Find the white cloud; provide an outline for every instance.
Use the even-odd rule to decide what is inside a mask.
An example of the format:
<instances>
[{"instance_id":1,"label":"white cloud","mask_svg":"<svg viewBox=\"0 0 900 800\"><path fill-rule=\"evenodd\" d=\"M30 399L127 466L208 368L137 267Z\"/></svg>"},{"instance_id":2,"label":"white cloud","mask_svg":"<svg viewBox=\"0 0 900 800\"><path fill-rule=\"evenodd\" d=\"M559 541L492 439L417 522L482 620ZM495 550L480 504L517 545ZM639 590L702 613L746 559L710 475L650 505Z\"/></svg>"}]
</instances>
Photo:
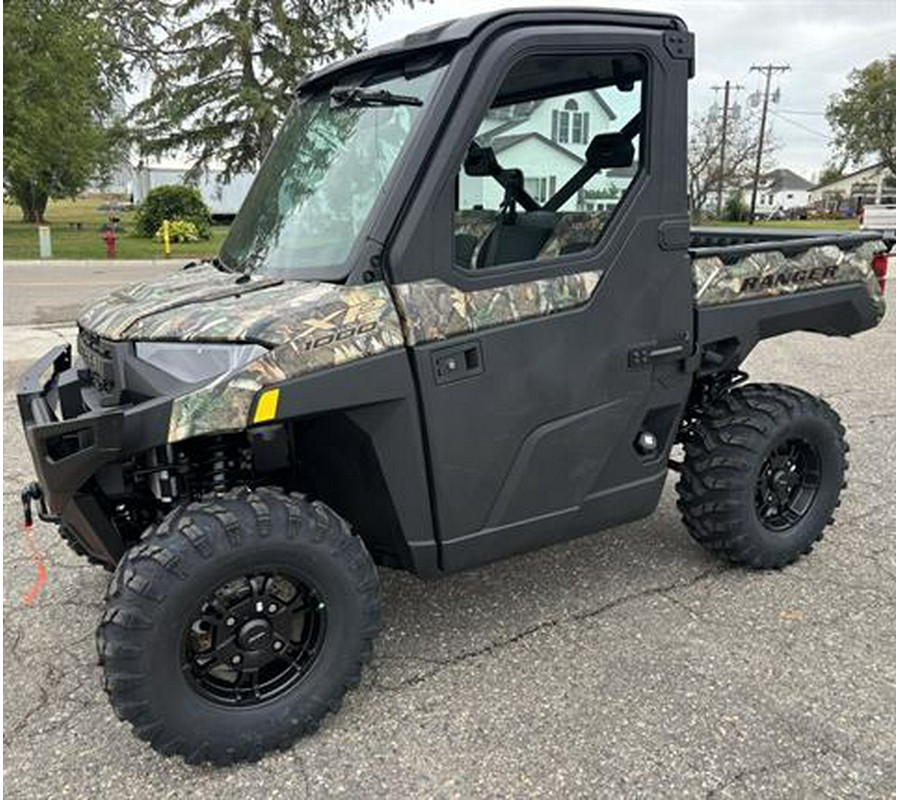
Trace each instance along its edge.
<instances>
[{"instance_id":1,"label":"white cloud","mask_svg":"<svg viewBox=\"0 0 900 800\"><path fill-rule=\"evenodd\" d=\"M753 64L788 63L793 69L772 81L781 88L781 103L773 107L773 132L782 146L777 155L779 166L788 167L807 177L820 170L830 155L830 129L823 115L829 96L843 89L849 71L896 51L896 13L894 0L674 0L667 2L628 0L622 7L679 14L696 36L697 74L691 83L690 102L692 112L702 111L712 102L714 94L710 87L729 79L754 91L761 78L748 70ZM432 4L421 4L412 9L399 5L382 18L369 20L369 43L373 46L397 39L417 29L443 21L506 7L548 4L524 0L437 0ZM597 3L574 1L565 4L597 7Z\"/></svg>"}]
</instances>

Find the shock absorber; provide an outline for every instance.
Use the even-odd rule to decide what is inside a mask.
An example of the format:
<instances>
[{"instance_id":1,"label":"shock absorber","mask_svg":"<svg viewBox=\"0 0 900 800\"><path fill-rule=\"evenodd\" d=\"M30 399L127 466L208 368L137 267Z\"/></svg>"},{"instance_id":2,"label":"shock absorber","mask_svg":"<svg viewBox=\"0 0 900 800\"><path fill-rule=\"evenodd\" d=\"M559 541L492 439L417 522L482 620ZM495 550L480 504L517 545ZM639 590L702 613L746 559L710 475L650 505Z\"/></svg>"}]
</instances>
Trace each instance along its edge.
<instances>
[{"instance_id":1,"label":"shock absorber","mask_svg":"<svg viewBox=\"0 0 900 800\"><path fill-rule=\"evenodd\" d=\"M148 465L150 472L150 487L153 494L161 503L171 504L177 500L179 495L177 473L172 468L174 461L173 448L169 445L157 447L150 451L148 459Z\"/></svg>"},{"instance_id":2,"label":"shock absorber","mask_svg":"<svg viewBox=\"0 0 900 800\"><path fill-rule=\"evenodd\" d=\"M227 474L227 451L220 439L216 441L210 452L209 469L210 467L210 480L212 491L217 494L224 493L228 487Z\"/></svg>"}]
</instances>

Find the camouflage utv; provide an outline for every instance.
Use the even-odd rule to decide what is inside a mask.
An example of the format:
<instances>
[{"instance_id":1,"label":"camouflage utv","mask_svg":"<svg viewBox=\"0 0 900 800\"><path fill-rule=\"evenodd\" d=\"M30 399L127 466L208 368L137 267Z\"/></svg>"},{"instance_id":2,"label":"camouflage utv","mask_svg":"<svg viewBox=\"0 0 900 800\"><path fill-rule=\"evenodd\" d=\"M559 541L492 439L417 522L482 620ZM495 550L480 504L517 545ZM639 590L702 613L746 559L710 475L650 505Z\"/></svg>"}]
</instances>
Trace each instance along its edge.
<instances>
[{"instance_id":1,"label":"camouflage utv","mask_svg":"<svg viewBox=\"0 0 900 800\"><path fill-rule=\"evenodd\" d=\"M25 374L17 399L39 481L22 496L80 552L114 571L97 637L106 690L117 713L157 750L215 764L256 758L313 730L358 680L379 628L378 564L432 577L641 518L655 510L669 468L680 471L679 506L690 534L709 550L752 568L780 567L809 551L830 521L844 483L846 444L839 418L823 401L788 386L742 384L741 363L759 340L798 329L846 337L877 325L882 316L887 245L878 235L689 229L686 203L687 89L693 70L693 37L676 16L624 11L525 10L500 12L439 25L308 76L217 257L162 279L112 292L78 318L77 354L58 346ZM669 459L676 442L683 446L683 462Z\"/></svg>"}]
</instances>

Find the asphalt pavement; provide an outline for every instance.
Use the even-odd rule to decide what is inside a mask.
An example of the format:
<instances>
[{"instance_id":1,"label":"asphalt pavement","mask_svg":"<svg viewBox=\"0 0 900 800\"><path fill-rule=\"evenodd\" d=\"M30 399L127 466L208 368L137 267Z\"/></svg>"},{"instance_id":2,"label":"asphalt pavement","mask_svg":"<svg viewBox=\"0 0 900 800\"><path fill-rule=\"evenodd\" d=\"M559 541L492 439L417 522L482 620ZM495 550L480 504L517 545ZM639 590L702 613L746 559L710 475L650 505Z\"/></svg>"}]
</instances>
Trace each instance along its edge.
<instances>
[{"instance_id":1,"label":"asphalt pavement","mask_svg":"<svg viewBox=\"0 0 900 800\"><path fill-rule=\"evenodd\" d=\"M788 382L824 396L842 414L850 444L851 478L835 523L812 554L780 572L751 573L724 565L695 545L680 524L670 480L655 514L643 521L437 581L425 582L401 573L381 570L384 622L373 663L338 715L330 717L316 735L254 765L217 770L159 756L116 720L103 694L93 639L108 575L73 556L46 524L34 530L49 569L48 583L32 607L22 601L36 574L20 527L19 487L33 476L13 404L13 380L45 344L69 336L76 291L37 290L44 273L5 269L4 334L4 793L7 798L108 797L255 797L612 797L802 798L895 796L895 305L881 326L850 341L797 333L761 344L746 365L754 380ZM61 285L96 280L99 292L125 272L94 274L87 265L72 273L49 271Z\"/></svg>"}]
</instances>

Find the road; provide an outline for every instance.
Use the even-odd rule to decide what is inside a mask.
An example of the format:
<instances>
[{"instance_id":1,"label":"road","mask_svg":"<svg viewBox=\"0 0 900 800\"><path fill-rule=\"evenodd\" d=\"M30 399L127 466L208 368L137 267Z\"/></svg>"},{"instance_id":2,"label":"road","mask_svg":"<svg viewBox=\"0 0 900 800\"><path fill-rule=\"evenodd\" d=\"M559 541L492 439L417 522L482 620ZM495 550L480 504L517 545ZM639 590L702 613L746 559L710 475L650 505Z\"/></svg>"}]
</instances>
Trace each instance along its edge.
<instances>
[{"instance_id":1,"label":"road","mask_svg":"<svg viewBox=\"0 0 900 800\"><path fill-rule=\"evenodd\" d=\"M747 364L754 380L786 381L821 394L842 413L851 447L850 483L834 525L812 555L779 572L751 573L724 566L694 544L681 527L670 481L656 513L644 521L427 584L401 573L382 570L383 633L362 684L315 736L254 765L225 769L195 768L158 756L116 720L102 693L92 638L108 576L79 562L44 524L35 529L49 567L49 581L32 608L20 600L36 576L20 527L19 487L32 477L11 394L13 381L41 342L69 335L70 329L7 328L4 358L4 690L4 786L6 798L107 797L442 797L893 797L895 782L895 318L893 308L880 328L848 341L797 333L759 346ZM6 304L28 322L68 322L75 292L35 291L40 274L5 272Z\"/></svg>"},{"instance_id":2,"label":"road","mask_svg":"<svg viewBox=\"0 0 900 800\"><path fill-rule=\"evenodd\" d=\"M186 262L182 260L167 261L126 261L108 262L104 261L64 262L10 262L4 264L4 297L3 314L4 326L59 323L71 323L80 308L90 300L120 285L161 276L176 271Z\"/></svg>"}]
</instances>

